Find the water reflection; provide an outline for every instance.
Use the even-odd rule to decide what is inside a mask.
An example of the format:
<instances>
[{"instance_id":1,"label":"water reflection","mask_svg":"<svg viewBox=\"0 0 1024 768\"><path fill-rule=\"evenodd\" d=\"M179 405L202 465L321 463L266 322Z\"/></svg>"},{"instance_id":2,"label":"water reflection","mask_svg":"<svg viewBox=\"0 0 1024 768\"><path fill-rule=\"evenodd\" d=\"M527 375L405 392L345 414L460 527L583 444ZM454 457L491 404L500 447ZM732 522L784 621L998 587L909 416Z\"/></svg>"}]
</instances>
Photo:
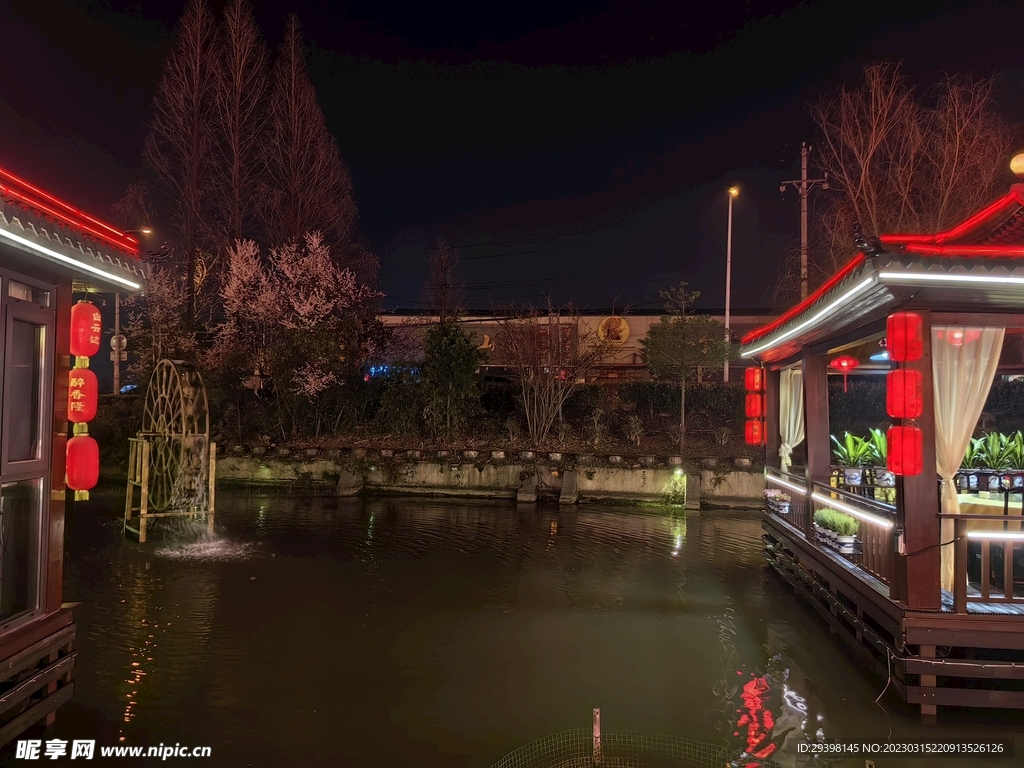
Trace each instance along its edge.
<instances>
[{"instance_id":1,"label":"water reflection","mask_svg":"<svg viewBox=\"0 0 1024 768\"><path fill-rule=\"evenodd\" d=\"M84 601L78 610L76 711L99 722L116 723L126 743L207 743L231 765L375 766L404 764L485 768L515 748L546 734L589 724L591 709L600 706L606 729L669 733L730 747L738 765L752 765L771 747L773 759L785 756L794 742L823 734L837 738L885 737L890 719L872 701L881 689L829 643L827 634L764 569L758 516L724 511L684 519L617 509L526 509L500 504L449 503L407 499L339 500L219 494L218 539L203 541L162 540L158 529L145 547L121 541L116 521L122 499L98 500L70 521L66 599ZM916 716L910 711L897 715L903 738L916 732Z\"/></svg>"}]
</instances>

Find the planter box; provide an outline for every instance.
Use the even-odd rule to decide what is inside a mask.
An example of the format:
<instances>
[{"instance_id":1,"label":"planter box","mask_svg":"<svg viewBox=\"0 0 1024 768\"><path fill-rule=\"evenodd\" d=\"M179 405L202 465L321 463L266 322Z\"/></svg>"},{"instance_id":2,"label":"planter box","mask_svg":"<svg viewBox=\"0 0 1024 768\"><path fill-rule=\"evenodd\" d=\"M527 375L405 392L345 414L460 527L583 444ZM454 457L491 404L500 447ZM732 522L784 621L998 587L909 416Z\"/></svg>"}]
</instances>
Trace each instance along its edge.
<instances>
[{"instance_id":1,"label":"planter box","mask_svg":"<svg viewBox=\"0 0 1024 768\"><path fill-rule=\"evenodd\" d=\"M837 545L838 551L842 554L854 554L856 538L855 536L837 536Z\"/></svg>"},{"instance_id":2,"label":"planter box","mask_svg":"<svg viewBox=\"0 0 1024 768\"><path fill-rule=\"evenodd\" d=\"M895 473L881 469L875 469L873 473L876 485L880 487L895 487Z\"/></svg>"},{"instance_id":3,"label":"planter box","mask_svg":"<svg viewBox=\"0 0 1024 768\"><path fill-rule=\"evenodd\" d=\"M767 500L768 507L774 512L781 514L789 514L790 510L790 502L777 501Z\"/></svg>"},{"instance_id":4,"label":"planter box","mask_svg":"<svg viewBox=\"0 0 1024 768\"><path fill-rule=\"evenodd\" d=\"M843 469L844 483L850 486L858 486L862 484L863 476L863 469L858 467L856 468L849 467Z\"/></svg>"}]
</instances>

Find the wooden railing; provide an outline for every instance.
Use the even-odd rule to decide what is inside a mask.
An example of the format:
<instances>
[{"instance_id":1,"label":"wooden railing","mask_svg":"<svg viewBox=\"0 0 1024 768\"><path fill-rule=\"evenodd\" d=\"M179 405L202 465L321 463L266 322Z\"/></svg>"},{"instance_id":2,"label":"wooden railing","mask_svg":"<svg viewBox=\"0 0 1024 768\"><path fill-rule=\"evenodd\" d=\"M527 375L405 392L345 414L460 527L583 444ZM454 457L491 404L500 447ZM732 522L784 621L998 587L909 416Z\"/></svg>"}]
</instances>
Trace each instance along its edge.
<instances>
[{"instance_id":1,"label":"wooden railing","mask_svg":"<svg viewBox=\"0 0 1024 768\"><path fill-rule=\"evenodd\" d=\"M830 507L854 516L860 523L857 537L858 543L855 554L840 554L888 586L892 584L893 560L893 533L896 521L896 506L852 492L821 483L814 483L811 504L814 510Z\"/></svg>"},{"instance_id":2,"label":"wooden railing","mask_svg":"<svg viewBox=\"0 0 1024 768\"><path fill-rule=\"evenodd\" d=\"M785 520L805 534L810 530L810 521L807 502L807 490L806 479L802 476L795 475L781 471L772 467L765 467L766 488L776 488L787 494L790 498L788 513L784 514L768 507L769 513Z\"/></svg>"},{"instance_id":3,"label":"wooden railing","mask_svg":"<svg viewBox=\"0 0 1024 768\"><path fill-rule=\"evenodd\" d=\"M1024 533L1020 519L1015 520L1004 515L972 514L939 514L940 518L948 518L954 520L954 577L953 590L954 612L967 613L967 602L1002 603L1024 606ZM974 557L979 564L976 575L970 566ZM979 545L977 553L972 546L975 541Z\"/></svg>"}]
</instances>

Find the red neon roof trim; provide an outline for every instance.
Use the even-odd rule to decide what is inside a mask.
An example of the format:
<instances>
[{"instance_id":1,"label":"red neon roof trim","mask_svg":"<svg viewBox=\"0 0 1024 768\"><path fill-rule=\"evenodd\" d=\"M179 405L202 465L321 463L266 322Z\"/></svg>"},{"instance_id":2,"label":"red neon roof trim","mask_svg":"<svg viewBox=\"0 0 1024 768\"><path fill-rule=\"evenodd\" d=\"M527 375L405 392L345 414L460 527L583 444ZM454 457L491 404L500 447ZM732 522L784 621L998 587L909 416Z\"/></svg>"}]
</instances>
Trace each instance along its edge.
<instances>
[{"instance_id":1,"label":"red neon roof trim","mask_svg":"<svg viewBox=\"0 0 1024 768\"><path fill-rule=\"evenodd\" d=\"M863 253L859 253L825 283L800 303L769 324L753 330L742 338L742 343L748 343L775 330L800 314L850 274L863 263L865 258Z\"/></svg>"},{"instance_id":2,"label":"red neon roof trim","mask_svg":"<svg viewBox=\"0 0 1024 768\"><path fill-rule=\"evenodd\" d=\"M993 202L955 227L947 231L931 235L919 234L891 234L881 235L879 239L883 244L906 245L925 243L939 245L962 236L975 229L999 213L1015 204L1024 206L1024 199L1021 188L1023 185L1014 185L1009 193Z\"/></svg>"},{"instance_id":3,"label":"red neon roof trim","mask_svg":"<svg viewBox=\"0 0 1024 768\"><path fill-rule=\"evenodd\" d=\"M920 244L907 244L905 251L924 255L961 256L1001 257L1024 257L1024 245L937 245L922 243Z\"/></svg>"},{"instance_id":4,"label":"red neon roof trim","mask_svg":"<svg viewBox=\"0 0 1024 768\"><path fill-rule=\"evenodd\" d=\"M138 255L139 249L137 239L91 216L5 170L0 169L0 194L12 199L28 208L34 209L98 240L133 255Z\"/></svg>"}]
</instances>

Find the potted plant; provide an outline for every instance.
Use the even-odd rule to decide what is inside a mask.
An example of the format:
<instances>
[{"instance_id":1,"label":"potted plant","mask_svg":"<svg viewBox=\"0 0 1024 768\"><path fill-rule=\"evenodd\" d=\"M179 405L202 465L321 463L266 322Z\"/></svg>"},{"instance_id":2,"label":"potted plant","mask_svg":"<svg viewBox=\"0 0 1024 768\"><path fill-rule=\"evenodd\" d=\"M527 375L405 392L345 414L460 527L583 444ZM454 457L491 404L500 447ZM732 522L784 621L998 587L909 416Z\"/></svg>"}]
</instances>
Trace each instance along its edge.
<instances>
[{"instance_id":1,"label":"potted plant","mask_svg":"<svg viewBox=\"0 0 1024 768\"><path fill-rule=\"evenodd\" d=\"M837 513L835 520L838 550L842 554L853 554L856 540L856 535L859 529L859 521L850 515L842 513Z\"/></svg>"},{"instance_id":2,"label":"potted plant","mask_svg":"<svg viewBox=\"0 0 1024 768\"><path fill-rule=\"evenodd\" d=\"M791 497L778 489L771 488L765 489L764 494L767 505L771 510L781 514L789 514Z\"/></svg>"},{"instance_id":3,"label":"potted plant","mask_svg":"<svg viewBox=\"0 0 1024 768\"><path fill-rule=\"evenodd\" d=\"M831 439L835 445L833 452L844 469L844 478L845 484L855 486L861 484L863 477L863 469L869 462L872 452L872 445L866 440L846 432L842 443L833 435Z\"/></svg>"},{"instance_id":4,"label":"potted plant","mask_svg":"<svg viewBox=\"0 0 1024 768\"><path fill-rule=\"evenodd\" d=\"M880 487L895 487L895 474L887 469L887 437L885 432L880 429L872 428L868 440L871 450L870 462L872 467L875 484Z\"/></svg>"},{"instance_id":5,"label":"potted plant","mask_svg":"<svg viewBox=\"0 0 1024 768\"><path fill-rule=\"evenodd\" d=\"M1014 488L1019 488L1024 486L1024 434L1020 429L1009 438L1007 454L1007 468L1013 472L1012 478L1010 484Z\"/></svg>"},{"instance_id":6,"label":"potted plant","mask_svg":"<svg viewBox=\"0 0 1024 768\"><path fill-rule=\"evenodd\" d=\"M815 511L813 518L815 530L821 543L831 546L831 533L830 529L832 516L836 511L826 508Z\"/></svg>"}]
</instances>

